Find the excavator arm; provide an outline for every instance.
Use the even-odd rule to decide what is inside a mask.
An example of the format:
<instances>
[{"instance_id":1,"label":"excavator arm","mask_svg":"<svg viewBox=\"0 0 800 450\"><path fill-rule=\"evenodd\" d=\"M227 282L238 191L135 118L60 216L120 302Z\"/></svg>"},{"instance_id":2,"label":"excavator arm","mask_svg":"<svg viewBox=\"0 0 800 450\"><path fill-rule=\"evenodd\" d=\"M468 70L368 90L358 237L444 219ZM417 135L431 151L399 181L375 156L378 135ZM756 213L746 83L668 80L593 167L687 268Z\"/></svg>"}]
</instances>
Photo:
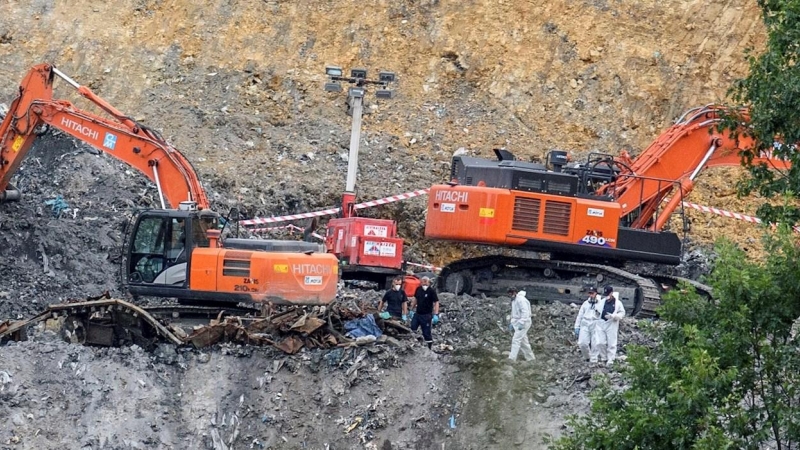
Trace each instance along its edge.
<instances>
[{"instance_id":1,"label":"excavator arm","mask_svg":"<svg viewBox=\"0 0 800 450\"><path fill-rule=\"evenodd\" d=\"M732 133L718 130L725 108L711 105L693 109L687 112L657 139L634 160L626 155L616 158L615 165L621 170L614 181L603 186L598 190L598 194L611 196L621 205L621 217L632 215L630 226L637 229L661 230L674 210L679 207L684 198L693 189L694 181L701 171L707 168L722 166L741 166L741 151L753 147L753 140L746 134L747 111L740 111L744 123L740 132ZM786 170L790 168L790 162L765 155L753 159L752 164L764 164L776 170ZM664 207L660 207L666 198L672 196Z\"/></svg>"},{"instance_id":2,"label":"excavator arm","mask_svg":"<svg viewBox=\"0 0 800 450\"><path fill-rule=\"evenodd\" d=\"M32 68L20 84L18 97L13 101L0 127L0 192L5 193L11 179L25 157L36 137L35 130L44 123L65 132L79 140L124 162L138 170L150 179L158 188L162 208L177 208L182 201L195 202L199 209L209 208L209 201L195 171L187 159L155 131L138 123L109 104L86 87L80 85L50 64L40 64ZM79 94L109 114L112 118L105 118L77 108L70 101L53 99L53 82L56 75L75 88Z\"/></svg>"}]
</instances>

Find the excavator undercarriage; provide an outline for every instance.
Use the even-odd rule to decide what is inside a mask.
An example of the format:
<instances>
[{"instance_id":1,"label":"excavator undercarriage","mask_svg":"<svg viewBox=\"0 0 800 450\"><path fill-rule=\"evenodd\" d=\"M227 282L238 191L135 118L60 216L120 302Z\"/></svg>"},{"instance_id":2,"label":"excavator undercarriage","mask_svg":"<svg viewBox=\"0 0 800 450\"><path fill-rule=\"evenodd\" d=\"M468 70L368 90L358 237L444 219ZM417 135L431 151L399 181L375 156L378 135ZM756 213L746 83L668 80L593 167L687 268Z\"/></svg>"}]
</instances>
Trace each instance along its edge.
<instances>
[{"instance_id":1,"label":"excavator undercarriage","mask_svg":"<svg viewBox=\"0 0 800 450\"><path fill-rule=\"evenodd\" d=\"M488 296L504 295L511 287L526 290L528 300L541 302L552 301L580 304L587 298L589 286L612 285L630 315L644 318L655 317L662 293L674 288L682 281L689 282L700 294L711 297L711 288L698 282L679 277L660 275L656 278L649 276L641 276L613 266L589 263L502 256L486 256L458 261L445 267L442 271L439 280L439 290L460 294L484 294Z\"/></svg>"}]
</instances>

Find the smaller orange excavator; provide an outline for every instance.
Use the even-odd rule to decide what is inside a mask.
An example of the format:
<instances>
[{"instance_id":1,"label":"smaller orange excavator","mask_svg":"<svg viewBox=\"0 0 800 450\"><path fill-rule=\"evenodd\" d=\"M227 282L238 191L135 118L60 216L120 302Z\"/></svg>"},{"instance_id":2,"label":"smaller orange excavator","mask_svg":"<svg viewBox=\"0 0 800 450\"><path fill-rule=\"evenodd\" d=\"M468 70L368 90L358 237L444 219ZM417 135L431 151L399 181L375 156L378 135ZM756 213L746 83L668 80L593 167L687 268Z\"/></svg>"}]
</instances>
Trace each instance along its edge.
<instances>
[{"instance_id":1,"label":"smaller orange excavator","mask_svg":"<svg viewBox=\"0 0 800 450\"><path fill-rule=\"evenodd\" d=\"M162 209L144 211L135 218L123 265L128 289L134 295L176 298L183 301L208 303L269 302L280 304L328 304L336 298L338 278L338 260L319 245L305 242L238 239L220 239L219 215L209 209L209 201L194 169L185 157L156 132L122 113L87 88L79 84L50 64L40 64L32 68L19 86L19 91L0 127L0 200L18 200L21 193L8 184L37 136L34 130L45 124L57 129L136 168L157 186ZM111 116L105 118L77 108L69 101L53 99L53 82L56 75L76 89L78 93Z\"/></svg>"}]
</instances>

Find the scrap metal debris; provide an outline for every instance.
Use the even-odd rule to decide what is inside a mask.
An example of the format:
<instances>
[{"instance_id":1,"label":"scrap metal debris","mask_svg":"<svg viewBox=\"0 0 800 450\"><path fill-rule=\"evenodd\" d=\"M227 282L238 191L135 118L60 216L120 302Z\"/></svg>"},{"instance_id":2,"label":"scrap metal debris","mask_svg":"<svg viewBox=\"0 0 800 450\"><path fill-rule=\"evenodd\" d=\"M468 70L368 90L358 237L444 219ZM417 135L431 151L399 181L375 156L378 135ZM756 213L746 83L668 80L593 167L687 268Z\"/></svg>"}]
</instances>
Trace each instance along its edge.
<instances>
[{"instance_id":1,"label":"scrap metal debris","mask_svg":"<svg viewBox=\"0 0 800 450\"><path fill-rule=\"evenodd\" d=\"M51 305L43 312L27 320L0 322L0 339L25 340L24 332L30 326L46 320L59 320L63 336L70 342L101 346L115 346L135 344L145 348L152 348L161 340L177 345L190 345L199 349L223 342L261 346L270 345L288 354L294 354L305 348L353 347L373 343L382 333L381 329L391 328L400 332L411 331L397 321L376 319L368 313L366 321L373 325L373 335L357 337L342 334L347 328L344 324L358 320L365 321L363 316L370 306L336 304L323 307L288 306L278 310L266 309L268 316L263 316L255 309L231 307L226 309L197 306L179 305L138 306L124 300L111 298L107 292L102 296L90 298L86 301L72 300L65 303Z\"/></svg>"}]
</instances>

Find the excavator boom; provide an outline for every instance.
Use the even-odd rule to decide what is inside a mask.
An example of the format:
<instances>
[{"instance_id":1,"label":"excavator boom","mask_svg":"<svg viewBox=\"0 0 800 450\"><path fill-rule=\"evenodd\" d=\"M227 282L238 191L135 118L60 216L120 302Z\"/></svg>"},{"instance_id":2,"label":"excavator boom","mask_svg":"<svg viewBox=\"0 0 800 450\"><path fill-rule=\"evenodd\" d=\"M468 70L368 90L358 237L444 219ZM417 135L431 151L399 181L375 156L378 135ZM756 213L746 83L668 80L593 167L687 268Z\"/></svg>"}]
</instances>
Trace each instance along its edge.
<instances>
[{"instance_id":1,"label":"excavator boom","mask_svg":"<svg viewBox=\"0 0 800 450\"><path fill-rule=\"evenodd\" d=\"M19 87L19 96L12 102L8 113L0 126L0 191L4 191L36 138L35 130L44 124L54 127L134 167L147 177L157 186L162 206L176 208L184 201L195 202L200 209L208 209L209 202L195 171L185 157L155 132L121 113L87 88L78 84L49 64L40 64L30 70ZM111 120L76 108L70 101L53 99L53 82L55 75L63 78L85 98L111 115Z\"/></svg>"},{"instance_id":2,"label":"excavator boom","mask_svg":"<svg viewBox=\"0 0 800 450\"><path fill-rule=\"evenodd\" d=\"M717 129L726 111L724 107L710 105L690 110L677 120L675 124L665 131L633 161L626 154L616 160L616 165L620 170L616 180L603 186L596 192L600 195L609 195L620 204L622 217L636 212L636 218L630 221L632 228L649 228L656 231L661 230L671 214L693 187L694 180L706 168L725 166L737 166L741 164L741 151L753 147L753 141L746 131L747 111L737 111L745 122L736 133ZM752 160L753 164L765 164L776 170L787 170L790 162L765 155ZM664 208L659 208L665 198L673 193L676 187L681 190L673 196L674 200Z\"/></svg>"}]
</instances>

